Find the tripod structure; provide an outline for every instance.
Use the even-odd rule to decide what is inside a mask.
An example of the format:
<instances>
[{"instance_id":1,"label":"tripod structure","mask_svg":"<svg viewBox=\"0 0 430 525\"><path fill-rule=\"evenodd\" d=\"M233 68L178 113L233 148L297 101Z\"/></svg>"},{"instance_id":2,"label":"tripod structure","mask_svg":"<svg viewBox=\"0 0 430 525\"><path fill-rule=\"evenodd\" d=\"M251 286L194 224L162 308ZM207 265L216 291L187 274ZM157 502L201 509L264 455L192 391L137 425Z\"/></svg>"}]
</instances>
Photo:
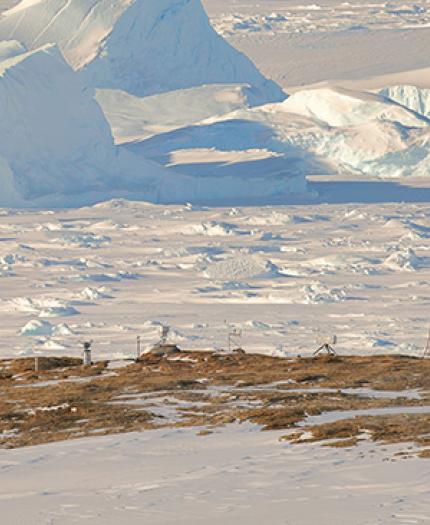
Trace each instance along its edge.
<instances>
[{"instance_id":1,"label":"tripod structure","mask_svg":"<svg viewBox=\"0 0 430 525\"><path fill-rule=\"evenodd\" d=\"M337 354L333 347L337 342L337 336L333 335L335 336L324 337L317 340L317 344L319 344L320 345L313 355L316 356L322 352L326 352L329 355L336 356Z\"/></svg>"},{"instance_id":2,"label":"tripod structure","mask_svg":"<svg viewBox=\"0 0 430 525\"><path fill-rule=\"evenodd\" d=\"M330 355L336 356L337 355L334 349L331 345L327 344L320 346L314 353L313 355L316 356L320 353L325 351L326 352Z\"/></svg>"}]
</instances>

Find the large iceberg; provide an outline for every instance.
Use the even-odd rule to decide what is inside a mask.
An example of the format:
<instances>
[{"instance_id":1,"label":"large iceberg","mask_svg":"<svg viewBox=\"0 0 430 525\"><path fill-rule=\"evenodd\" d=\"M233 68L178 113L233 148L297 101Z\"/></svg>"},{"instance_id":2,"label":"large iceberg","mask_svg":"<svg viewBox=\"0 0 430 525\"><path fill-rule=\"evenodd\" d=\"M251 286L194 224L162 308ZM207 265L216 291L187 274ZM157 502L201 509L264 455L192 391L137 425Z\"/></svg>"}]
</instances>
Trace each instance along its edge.
<instances>
[{"instance_id":1,"label":"large iceberg","mask_svg":"<svg viewBox=\"0 0 430 525\"><path fill-rule=\"evenodd\" d=\"M425 117L385 97L369 93L330 88L320 88L297 92L284 102L252 108L242 108L222 116L216 116L194 125L188 126L132 143L127 148L136 154L151 158L180 173L194 173L198 171L204 174L232 169L232 166L218 161L214 152L224 153L238 151L264 150L277 155L276 168L283 177L335 174L362 176L366 178L399 178L415 176L430 176L430 121ZM196 154L212 151L205 161L203 155ZM274 165L273 157L269 164Z\"/></svg>"},{"instance_id":2,"label":"large iceberg","mask_svg":"<svg viewBox=\"0 0 430 525\"><path fill-rule=\"evenodd\" d=\"M19 206L69 202L80 203L83 195L107 194L111 191L129 190L134 187L149 198L155 195L164 172L159 166L119 150L114 144L109 125L94 98L93 90L84 87L80 79L67 64L56 46L48 45L37 50L15 54L0 63L0 179L2 186L0 206ZM14 44L2 48L17 49Z\"/></svg>"},{"instance_id":3,"label":"large iceberg","mask_svg":"<svg viewBox=\"0 0 430 525\"><path fill-rule=\"evenodd\" d=\"M214 31L204 10L200 0L24 0L0 18L0 40L19 40L30 50L48 43L56 43L74 69L79 70L88 85L102 88L121 89L139 97L179 89L217 83L237 83L250 85L259 103L279 101L285 98L283 91L273 82L265 78L247 57L235 49Z\"/></svg>"},{"instance_id":4,"label":"large iceberg","mask_svg":"<svg viewBox=\"0 0 430 525\"><path fill-rule=\"evenodd\" d=\"M179 173L167 170L157 163L132 153L124 146L115 145L110 126L95 98L94 89L86 87L81 78L66 62L56 45L46 45L36 50L24 52L16 42L2 44L0 48L8 58L0 63L0 182L2 190L0 194L0 206L76 206L116 197L125 197L160 202L222 202L226 199L245 201L256 197L303 192L305 187L304 178L297 176L293 179L281 176L277 167L274 179L264 170L256 175L233 167L219 177L217 173L201 178L198 173ZM240 105L242 100L241 91L223 88L222 95L237 94L236 103ZM216 107L223 108L225 102L213 100ZM261 155L247 159L261 161ZM269 153L270 163L276 162Z\"/></svg>"}]
</instances>

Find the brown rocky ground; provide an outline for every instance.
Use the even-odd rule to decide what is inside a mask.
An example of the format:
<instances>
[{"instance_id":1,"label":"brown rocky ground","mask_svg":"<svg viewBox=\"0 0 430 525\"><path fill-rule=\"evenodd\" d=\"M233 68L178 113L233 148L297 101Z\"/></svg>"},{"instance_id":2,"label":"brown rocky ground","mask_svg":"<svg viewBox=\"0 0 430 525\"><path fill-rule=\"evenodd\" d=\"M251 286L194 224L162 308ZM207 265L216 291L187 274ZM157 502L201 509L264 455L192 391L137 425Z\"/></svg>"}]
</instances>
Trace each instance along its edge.
<instances>
[{"instance_id":1,"label":"brown rocky ground","mask_svg":"<svg viewBox=\"0 0 430 525\"><path fill-rule=\"evenodd\" d=\"M289 359L247 354L218 354L207 352L182 352L178 355L166 356L145 355L136 363L131 361L115 368L114 363L101 362L85 368L79 358L39 358L39 372L34 371L34 359L0 360L0 448L12 448L86 436L134 431L167 426L195 426L199 435L206 435L215 426L237 421L251 421L261 425L263 430L286 429L285 439L295 443L318 441L331 446L352 446L365 436L379 442L413 442L422 448L421 456L428 456L430 443L430 412L407 414L400 409L390 415L360 415L317 425L306 425L306 417L336 411L397 407L430 406L430 361L401 356L293 358Z\"/></svg>"}]
</instances>

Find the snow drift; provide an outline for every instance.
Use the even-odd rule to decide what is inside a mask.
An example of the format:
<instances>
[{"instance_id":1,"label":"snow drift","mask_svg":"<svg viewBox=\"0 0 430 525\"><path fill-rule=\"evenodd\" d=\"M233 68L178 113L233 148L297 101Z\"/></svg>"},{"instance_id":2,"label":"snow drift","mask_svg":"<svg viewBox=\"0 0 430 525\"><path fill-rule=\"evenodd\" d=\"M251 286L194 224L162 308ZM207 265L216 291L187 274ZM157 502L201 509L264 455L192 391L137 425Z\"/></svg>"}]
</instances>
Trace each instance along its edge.
<instances>
[{"instance_id":1,"label":"snow drift","mask_svg":"<svg viewBox=\"0 0 430 525\"><path fill-rule=\"evenodd\" d=\"M97 87L121 89L137 96L142 96L211 83L234 83L249 84L253 89L260 103L284 100L285 94L275 83L263 77L249 59L226 42L212 28L200 0L63 0L23 0L19 5L8 11L0 21L0 39L17 39L31 50L47 43L56 43L74 69L80 70L87 84Z\"/></svg>"}]
</instances>

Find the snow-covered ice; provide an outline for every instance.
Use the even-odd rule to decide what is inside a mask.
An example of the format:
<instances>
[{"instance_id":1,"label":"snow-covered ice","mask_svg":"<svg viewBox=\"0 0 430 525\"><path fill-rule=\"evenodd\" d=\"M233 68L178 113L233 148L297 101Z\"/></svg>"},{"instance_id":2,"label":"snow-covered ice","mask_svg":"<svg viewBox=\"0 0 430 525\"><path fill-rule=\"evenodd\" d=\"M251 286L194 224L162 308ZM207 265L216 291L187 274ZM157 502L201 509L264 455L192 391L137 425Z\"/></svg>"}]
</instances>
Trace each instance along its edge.
<instances>
[{"instance_id":1,"label":"snow-covered ice","mask_svg":"<svg viewBox=\"0 0 430 525\"><path fill-rule=\"evenodd\" d=\"M229 322L243 328L243 346L248 350L270 354L280 347L291 355L309 353L314 350L318 333L337 333L340 353L410 353L419 356L424 348L428 322L426 311L430 295L430 256L428 242L430 234L430 210L427 204L359 204L208 208L185 206L162 206L133 201L115 200L77 210L31 211L4 211L0 223L0 256L8 270L0 275L2 328L0 338L1 356L15 356L36 353L59 353L45 346L48 339L67 348L60 353L79 355L81 339L93 337L95 358L134 356L136 336L142 336L142 345L148 346L158 341L161 323L170 324L181 347L193 349L226 348ZM109 238L108 242L94 241Z\"/></svg>"},{"instance_id":2,"label":"snow-covered ice","mask_svg":"<svg viewBox=\"0 0 430 525\"><path fill-rule=\"evenodd\" d=\"M427 50L430 40L429 13L428 2L424 0L393 0L388 3L382 0L367 2L343 2L339 0L325 0L321 2L310 0L291 0L283 3L276 0L237 2L226 0L203 0L215 28L236 47L250 56L264 74L273 79L289 92L310 84L326 82L347 87L380 89L390 85L417 84L426 88L430 88L430 73Z\"/></svg>"}]
</instances>

